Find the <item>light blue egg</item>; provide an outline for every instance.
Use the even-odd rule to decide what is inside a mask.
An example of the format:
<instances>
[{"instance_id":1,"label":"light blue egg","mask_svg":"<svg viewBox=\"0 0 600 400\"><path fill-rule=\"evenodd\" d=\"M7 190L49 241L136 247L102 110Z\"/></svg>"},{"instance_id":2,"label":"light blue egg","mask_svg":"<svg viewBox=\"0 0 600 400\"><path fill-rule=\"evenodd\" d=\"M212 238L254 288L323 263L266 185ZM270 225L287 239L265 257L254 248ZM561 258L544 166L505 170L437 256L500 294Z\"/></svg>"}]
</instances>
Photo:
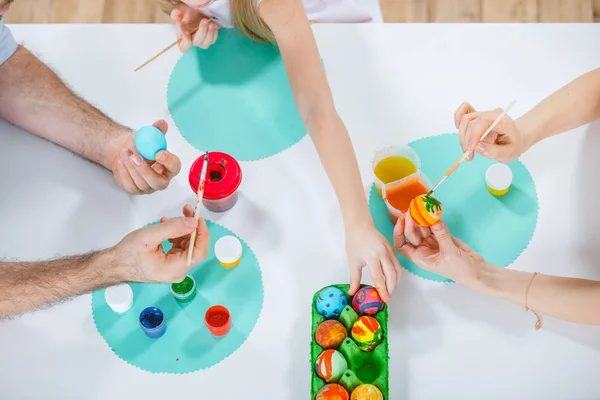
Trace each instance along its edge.
<instances>
[{"instance_id":1,"label":"light blue egg","mask_svg":"<svg viewBox=\"0 0 600 400\"><path fill-rule=\"evenodd\" d=\"M348 303L345 294L341 289L334 287L329 287L322 290L317 297L315 306L316 306L317 311L327 319L334 318L338 318L341 312Z\"/></svg>"},{"instance_id":2,"label":"light blue egg","mask_svg":"<svg viewBox=\"0 0 600 400\"><path fill-rule=\"evenodd\" d=\"M136 132L135 139L135 145L137 150L145 159L154 161L156 155L159 151L167 149L167 144L165 136L159 129L153 126L146 126L141 128Z\"/></svg>"}]
</instances>

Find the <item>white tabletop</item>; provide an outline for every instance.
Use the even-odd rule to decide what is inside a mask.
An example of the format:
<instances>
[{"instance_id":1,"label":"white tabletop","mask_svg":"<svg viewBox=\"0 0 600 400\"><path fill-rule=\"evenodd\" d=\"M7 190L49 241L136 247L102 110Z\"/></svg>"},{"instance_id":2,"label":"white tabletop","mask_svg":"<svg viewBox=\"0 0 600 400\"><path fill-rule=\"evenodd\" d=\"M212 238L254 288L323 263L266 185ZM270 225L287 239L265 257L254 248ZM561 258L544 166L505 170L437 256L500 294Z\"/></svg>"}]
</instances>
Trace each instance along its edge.
<instances>
[{"instance_id":1,"label":"white tabletop","mask_svg":"<svg viewBox=\"0 0 600 400\"><path fill-rule=\"evenodd\" d=\"M242 164L245 178L240 203L218 221L248 241L260 260L265 288L264 309L248 341L233 355L211 369L184 375L146 373L116 358L94 327L89 294L46 310L0 323L0 398L123 399L197 398L202 399L308 399L310 383L309 355L311 295L322 286L348 282L342 223L337 203L308 136L296 146L267 160ZM370 160L378 146L405 142L427 135L453 131L453 112L464 99L483 109L502 107L514 98L518 101L510 114L517 117L554 90L583 73L600 66L600 25L370 25L314 26L338 109L353 138L366 186L371 180ZM406 272L390 307L390 399L591 399L600 397L600 328L576 325L545 317L543 330L534 331L534 317L519 307L454 285L428 282ZM108 172L40 139L0 121L0 170L4 171L0 201L0 257L31 261L111 246L130 231L164 215L177 216L184 203L194 201L187 182L187 171L199 152L189 146L172 126L168 135L169 147L183 159L183 171L165 192L134 198L119 190ZM179 54L175 49L134 75L132 69L174 39L173 27L163 25L11 26L16 37L56 70L79 94L120 122L136 128L167 116L166 83ZM600 124L593 124L541 143L521 158L536 182L540 204L539 220L532 242L511 268L600 280L599 211L591 211L600 192L596 183L600 164ZM272 386L263 388L252 383L268 374ZM371 283L365 270L364 283ZM284 176L294 177L286 185Z\"/></svg>"}]
</instances>

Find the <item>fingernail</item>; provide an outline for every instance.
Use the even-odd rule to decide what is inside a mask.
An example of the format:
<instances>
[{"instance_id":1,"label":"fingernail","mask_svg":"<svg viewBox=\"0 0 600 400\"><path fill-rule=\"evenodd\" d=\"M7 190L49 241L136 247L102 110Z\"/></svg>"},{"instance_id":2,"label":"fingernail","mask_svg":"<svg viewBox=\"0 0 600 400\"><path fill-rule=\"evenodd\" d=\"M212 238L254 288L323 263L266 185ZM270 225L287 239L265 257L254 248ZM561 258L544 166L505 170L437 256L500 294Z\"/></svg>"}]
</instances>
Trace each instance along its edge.
<instances>
[{"instance_id":1,"label":"fingernail","mask_svg":"<svg viewBox=\"0 0 600 400\"><path fill-rule=\"evenodd\" d=\"M124 161L128 159L130 157L131 153L129 149L125 148L121 150L121 159Z\"/></svg>"},{"instance_id":2,"label":"fingernail","mask_svg":"<svg viewBox=\"0 0 600 400\"><path fill-rule=\"evenodd\" d=\"M188 229L192 229L196 228L197 224L197 222L194 218L186 217L184 220L184 222L186 226Z\"/></svg>"},{"instance_id":3,"label":"fingernail","mask_svg":"<svg viewBox=\"0 0 600 400\"><path fill-rule=\"evenodd\" d=\"M437 232L441 230L442 228L441 224L439 223L434 224L431 228L432 230Z\"/></svg>"},{"instance_id":4,"label":"fingernail","mask_svg":"<svg viewBox=\"0 0 600 400\"><path fill-rule=\"evenodd\" d=\"M167 154L165 152L161 151L156 156L156 160L161 161L165 161L167 158Z\"/></svg>"},{"instance_id":5,"label":"fingernail","mask_svg":"<svg viewBox=\"0 0 600 400\"><path fill-rule=\"evenodd\" d=\"M134 155L132 158L133 163L137 166L140 166L142 163L143 162L140 156L138 155Z\"/></svg>"},{"instance_id":6,"label":"fingernail","mask_svg":"<svg viewBox=\"0 0 600 400\"><path fill-rule=\"evenodd\" d=\"M475 149L478 153L483 153L485 151L485 147L481 144L478 144Z\"/></svg>"},{"instance_id":7,"label":"fingernail","mask_svg":"<svg viewBox=\"0 0 600 400\"><path fill-rule=\"evenodd\" d=\"M201 26L203 26L203 27L207 25L208 24L208 20L204 19L201 21Z\"/></svg>"}]
</instances>

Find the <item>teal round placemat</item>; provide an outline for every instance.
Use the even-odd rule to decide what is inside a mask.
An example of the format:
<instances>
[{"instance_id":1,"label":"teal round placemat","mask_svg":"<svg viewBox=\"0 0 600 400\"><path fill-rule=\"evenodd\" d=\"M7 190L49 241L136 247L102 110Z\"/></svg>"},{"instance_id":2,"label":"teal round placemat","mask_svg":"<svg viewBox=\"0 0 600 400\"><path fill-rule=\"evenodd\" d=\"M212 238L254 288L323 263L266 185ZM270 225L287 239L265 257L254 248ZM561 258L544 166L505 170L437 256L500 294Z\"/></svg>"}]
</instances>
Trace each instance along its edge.
<instances>
[{"instance_id":1,"label":"teal round placemat","mask_svg":"<svg viewBox=\"0 0 600 400\"><path fill-rule=\"evenodd\" d=\"M171 75L168 87L167 99L170 112L179 131L190 144L201 151L221 151L229 154L240 161L249 161L268 157L289 148L305 136L307 132L299 115L281 56L277 48L270 44L259 44L243 36L236 29L222 29L217 42L206 50L195 47L181 57Z\"/></svg>"},{"instance_id":2,"label":"teal round placemat","mask_svg":"<svg viewBox=\"0 0 600 400\"><path fill-rule=\"evenodd\" d=\"M235 352L249 336L257 321L263 305L263 286L261 273L256 256L243 240L243 257L237 267L230 269L223 268L214 256L214 243L222 236L234 234L222 226L207 221L211 236L210 251L206 260L189 271L197 283L196 297L188 304L178 303L170 292L170 284L131 283L135 300L130 310L122 315L115 314L105 301L103 288L92 293L92 314L98 331L115 354L128 363L147 371L157 373L187 373L211 367ZM151 305L161 309L165 315L167 325L165 334L157 339L149 339L139 327L139 316L142 310ZM205 326L204 317L208 308L218 304L227 307L231 313L232 324L230 332L221 338L214 337ZM167 252L172 245L168 242L163 242L163 247Z\"/></svg>"},{"instance_id":3,"label":"teal round placemat","mask_svg":"<svg viewBox=\"0 0 600 400\"><path fill-rule=\"evenodd\" d=\"M486 261L504 268L514 262L528 245L532 237L537 223L538 209L538 200L534 182L527 168L518 160L508 164L513 173L513 183L508 193L501 197L495 197L488 192L485 180L486 169L496 161L476 155L473 161L463 163L434 194L442 201L444 213L442 218L449 228L451 233L484 257ZM444 134L420 139L408 144L418 153L422 170L434 185L463 153L456 134ZM384 201L379 196L373 184L369 198L369 206L376 228L393 244L393 225L389 219ZM403 267L410 272L425 279L441 282L453 282L446 278L422 269L398 254L399 259Z\"/></svg>"}]
</instances>

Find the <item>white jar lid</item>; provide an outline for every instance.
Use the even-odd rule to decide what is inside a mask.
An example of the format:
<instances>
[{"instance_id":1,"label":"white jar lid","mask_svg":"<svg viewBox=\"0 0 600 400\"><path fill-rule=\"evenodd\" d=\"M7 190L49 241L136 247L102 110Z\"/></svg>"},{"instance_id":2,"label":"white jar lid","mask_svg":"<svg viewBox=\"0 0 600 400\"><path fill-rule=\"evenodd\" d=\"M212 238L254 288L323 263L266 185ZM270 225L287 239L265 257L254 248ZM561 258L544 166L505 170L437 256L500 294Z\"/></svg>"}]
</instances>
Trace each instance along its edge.
<instances>
[{"instance_id":1,"label":"white jar lid","mask_svg":"<svg viewBox=\"0 0 600 400\"><path fill-rule=\"evenodd\" d=\"M487 169L485 179L486 177L486 182L489 187L494 190L502 190L507 189L511 185L513 177L512 170L505 164L497 163L492 165Z\"/></svg>"},{"instance_id":2,"label":"white jar lid","mask_svg":"<svg viewBox=\"0 0 600 400\"><path fill-rule=\"evenodd\" d=\"M241 258L242 254L242 245L239 239L234 236L224 236L217 240L215 247L215 255L221 262L226 263L233 263L237 261Z\"/></svg>"},{"instance_id":3,"label":"white jar lid","mask_svg":"<svg viewBox=\"0 0 600 400\"><path fill-rule=\"evenodd\" d=\"M105 299L108 305L112 308L114 312L119 313L125 313L132 307L133 303L133 292L129 284L124 283L118 285L106 288L105 293Z\"/></svg>"}]
</instances>

